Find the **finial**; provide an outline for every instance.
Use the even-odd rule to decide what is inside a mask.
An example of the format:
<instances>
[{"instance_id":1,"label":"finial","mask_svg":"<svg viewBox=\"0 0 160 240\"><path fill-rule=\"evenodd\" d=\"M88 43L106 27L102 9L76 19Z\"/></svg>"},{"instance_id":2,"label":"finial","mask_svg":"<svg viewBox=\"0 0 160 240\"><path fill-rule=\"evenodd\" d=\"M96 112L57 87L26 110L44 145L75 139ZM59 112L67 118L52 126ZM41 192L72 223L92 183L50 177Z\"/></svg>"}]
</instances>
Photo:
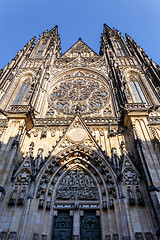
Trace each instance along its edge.
<instances>
[{"instance_id":1,"label":"finial","mask_svg":"<svg viewBox=\"0 0 160 240\"><path fill-rule=\"evenodd\" d=\"M75 111L76 114L79 114L81 111L81 104L79 102L76 106Z\"/></svg>"}]
</instances>

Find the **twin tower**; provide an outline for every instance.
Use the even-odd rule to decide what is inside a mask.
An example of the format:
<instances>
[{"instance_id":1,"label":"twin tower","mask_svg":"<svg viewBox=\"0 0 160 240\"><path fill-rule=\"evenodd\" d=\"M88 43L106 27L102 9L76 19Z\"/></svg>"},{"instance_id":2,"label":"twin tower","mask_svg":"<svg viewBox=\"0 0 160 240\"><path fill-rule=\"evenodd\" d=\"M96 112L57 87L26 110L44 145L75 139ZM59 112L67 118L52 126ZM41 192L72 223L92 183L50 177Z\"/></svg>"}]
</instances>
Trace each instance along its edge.
<instances>
[{"instance_id":1,"label":"twin tower","mask_svg":"<svg viewBox=\"0 0 160 240\"><path fill-rule=\"evenodd\" d=\"M101 39L100 53L96 53L80 39L67 51L62 55L57 25L51 30L43 33L35 44L35 38L31 39L9 64L0 71L0 240L135 240L151 240L158 239L160 235L160 67L146 55L144 51L131 37L126 34L126 41L121 35L117 29L112 29L105 24Z\"/></svg>"}]
</instances>

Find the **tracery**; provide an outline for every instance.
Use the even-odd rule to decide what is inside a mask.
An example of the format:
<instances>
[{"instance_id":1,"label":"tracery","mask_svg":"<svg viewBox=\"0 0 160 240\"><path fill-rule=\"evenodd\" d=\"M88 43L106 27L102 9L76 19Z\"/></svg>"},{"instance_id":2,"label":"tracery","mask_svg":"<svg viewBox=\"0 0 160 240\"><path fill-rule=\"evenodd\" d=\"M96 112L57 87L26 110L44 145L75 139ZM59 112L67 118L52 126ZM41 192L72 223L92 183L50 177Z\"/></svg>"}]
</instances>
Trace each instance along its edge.
<instances>
[{"instance_id":1,"label":"tracery","mask_svg":"<svg viewBox=\"0 0 160 240\"><path fill-rule=\"evenodd\" d=\"M77 106L79 107L81 113L86 114L94 113L94 112L103 108L109 103L109 94L108 87L96 79L86 78L88 77L83 77L82 73L78 74L75 75L77 76L68 79L66 82L66 80L62 80L62 81L55 85L54 89L52 90L50 94L49 99L50 108L55 109L60 112L64 114L73 114Z\"/></svg>"}]
</instances>

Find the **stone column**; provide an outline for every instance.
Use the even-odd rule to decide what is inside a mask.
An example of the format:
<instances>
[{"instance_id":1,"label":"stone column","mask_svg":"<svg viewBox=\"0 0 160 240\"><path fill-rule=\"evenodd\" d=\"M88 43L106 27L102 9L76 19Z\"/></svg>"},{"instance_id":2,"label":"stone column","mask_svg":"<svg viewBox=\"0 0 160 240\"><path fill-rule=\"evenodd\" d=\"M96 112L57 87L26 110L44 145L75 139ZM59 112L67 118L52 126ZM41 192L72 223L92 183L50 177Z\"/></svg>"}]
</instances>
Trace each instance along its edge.
<instances>
[{"instance_id":1,"label":"stone column","mask_svg":"<svg viewBox=\"0 0 160 240\"><path fill-rule=\"evenodd\" d=\"M80 238L80 211L79 210L75 210L74 212L73 219L73 240L79 240Z\"/></svg>"}]
</instances>

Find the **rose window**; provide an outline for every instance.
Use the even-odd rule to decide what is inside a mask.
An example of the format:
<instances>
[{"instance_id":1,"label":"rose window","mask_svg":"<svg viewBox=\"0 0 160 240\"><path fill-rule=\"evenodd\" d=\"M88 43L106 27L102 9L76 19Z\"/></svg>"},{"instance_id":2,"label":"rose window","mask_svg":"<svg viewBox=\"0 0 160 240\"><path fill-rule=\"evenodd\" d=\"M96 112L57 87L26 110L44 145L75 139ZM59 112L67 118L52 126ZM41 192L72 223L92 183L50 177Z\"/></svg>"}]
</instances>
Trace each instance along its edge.
<instances>
[{"instance_id":1,"label":"rose window","mask_svg":"<svg viewBox=\"0 0 160 240\"><path fill-rule=\"evenodd\" d=\"M109 94L108 87L100 82L92 79L83 79L83 76L82 78L78 78L61 82L56 85L54 89L50 92L49 101L50 108L52 108L56 110L65 114L72 114L74 113L76 108L78 107L79 111L84 114L87 114L92 113L106 106L109 102Z\"/></svg>"}]
</instances>

